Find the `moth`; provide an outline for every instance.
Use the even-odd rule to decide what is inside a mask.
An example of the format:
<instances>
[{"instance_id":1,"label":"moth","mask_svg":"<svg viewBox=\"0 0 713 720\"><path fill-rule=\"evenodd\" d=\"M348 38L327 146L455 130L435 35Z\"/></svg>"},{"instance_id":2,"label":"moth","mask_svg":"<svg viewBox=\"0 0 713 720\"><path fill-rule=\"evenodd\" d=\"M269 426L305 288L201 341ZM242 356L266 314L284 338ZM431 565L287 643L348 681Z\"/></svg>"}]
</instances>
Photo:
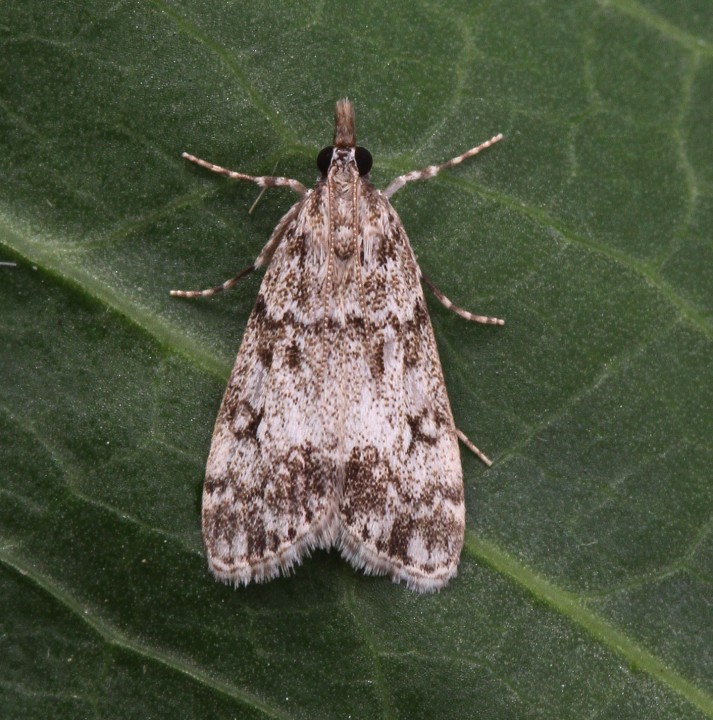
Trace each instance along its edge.
<instances>
[{"instance_id":1,"label":"moth","mask_svg":"<svg viewBox=\"0 0 713 720\"><path fill-rule=\"evenodd\" d=\"M474 315L454 305L422 274L403 226L388 198L410 181L429 178L502 140L501 134L444 163L396 177L383 192L368 181L373 157L356 143L353 105L346 98L336 103L334 141L317 155L320 177L312 189L285 177L256 177L228 170L184 152L184 158L228 178L250 181L262 187L289 187L301 197L280 221L254 263L220 286L201 291L170 291L175 297L208 297L234 286L239 279L264 265L266 271L219 410L206 469L202 511L202 530L210 568L218 579L237 585L266 581L289 571L315 548L335 548L355 567L369 574L384 575L419 592L439 590L456 574L464 537L465 508L458 437L487 464L491 462L455 427L421 283L428 286L440 302L470 322L503 325L499 318Z\"/></svg>"}]
</instances>

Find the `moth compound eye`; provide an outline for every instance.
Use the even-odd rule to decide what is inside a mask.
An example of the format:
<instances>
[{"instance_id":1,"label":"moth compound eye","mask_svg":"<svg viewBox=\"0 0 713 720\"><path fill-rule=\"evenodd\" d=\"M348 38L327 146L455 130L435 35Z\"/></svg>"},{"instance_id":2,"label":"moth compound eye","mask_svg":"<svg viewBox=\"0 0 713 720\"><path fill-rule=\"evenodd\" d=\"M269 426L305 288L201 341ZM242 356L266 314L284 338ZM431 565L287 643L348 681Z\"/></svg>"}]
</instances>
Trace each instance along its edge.
<instances>
[{"instance_id":1,"label":"moth compound eye","mask_svg":"<svg viewBox=\"0 0 713 720\"><path fill-rule=\"evenodd\" d=\"M373 162L372 156L366 148L359 146L357 146L355 150L355 158L360 176L367 175L371 169Z\"/></svg>"},{"instance_id":2,"label":"moth compound eye","mask_svg":"<svg viewBox=\"0 0 713 720\"><path fill-rule=\"evenodd\" d=\"M327 175L332 158L334 148L331 146L322 149L319 153L317 157L317 165L322 175Z\"/></svg>"}]
</instances>

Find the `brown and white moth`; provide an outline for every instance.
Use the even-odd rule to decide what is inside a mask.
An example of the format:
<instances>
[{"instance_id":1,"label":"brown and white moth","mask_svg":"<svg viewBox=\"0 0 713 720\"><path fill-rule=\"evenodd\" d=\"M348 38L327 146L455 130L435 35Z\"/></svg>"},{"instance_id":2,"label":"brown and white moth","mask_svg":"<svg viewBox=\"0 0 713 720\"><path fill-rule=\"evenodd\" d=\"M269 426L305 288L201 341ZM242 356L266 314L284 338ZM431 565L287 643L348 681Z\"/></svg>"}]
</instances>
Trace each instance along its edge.
<instances>
[{"instance_id":1,"label":"brown and white moth","mask_svg":"<svg viewBox=\"0 0 713 720\"><path fill-rule=\"evenodd\" d=\"M185 153L183 157L214 172L267 187L286 186L302 196L280 221L254 264L220 286L202 291L171 291L175 297L207 297L233 286L243 276L260 267L268 266L215 423L203 494L202 527L210 568L219 579L238 585L265 581L287 572L314 548L336 548L353 566L371 574L385 574L419 592L440 590L456 573L464 536L464 497L458 437L486 463L491 463L454 425L430 320L420 283L428 285L441 303L469 321L503 325L500 319L474 315L452 304L421 272L403 226L388 198L410 181L429 178L501 140L501 134L447 162L402 175L381 192L370 183L371 154L356 144L353 106L347 99L336 102L334 144L320 151L317 161L321 176L311 191L295 180L281 177L254 177L225 169Z\"/></svg>"}]
</instances>

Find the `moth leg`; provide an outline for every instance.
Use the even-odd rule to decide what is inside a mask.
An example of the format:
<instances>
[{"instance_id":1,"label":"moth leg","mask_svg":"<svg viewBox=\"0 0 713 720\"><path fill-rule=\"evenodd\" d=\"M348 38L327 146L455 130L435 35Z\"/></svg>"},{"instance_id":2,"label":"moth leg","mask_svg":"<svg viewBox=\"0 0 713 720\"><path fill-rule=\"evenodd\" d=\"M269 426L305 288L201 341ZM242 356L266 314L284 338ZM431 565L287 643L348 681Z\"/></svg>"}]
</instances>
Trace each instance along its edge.
<instances>
[{"instance_id":1,"label":"moth leg","mask_svg":"<svg viewBox=\"0 0 713 720\"><path fill-rule=\"evenodd\" d=\"M284 177L262 176L253 176L229 170L196 157L186 152L182 152L182 157L202 167L235 180L244 180L253 182L264 188L275 187L288 187L298 194L303 195L307 192L307 188L301 183L294 179Z\"/></svg>"},{"instance_id":2,"label":"moth leg","mask_svg":"<svg viewBox=\"0 0 713 720\"><path fill-rule=\"evenodd\" d=\"M293 207L282 219L252 265L243 269L230 279L219 285L203 290L171 290L170 295L174 297L192 298L203 297L211 297L220 292L230 289L241 279L255 270L269 263L272 257L283 238L287 227L297 214L301 204L299 200Z\"/></svg>"},{"instance_id":3,"label":"moth leg","mask_svg":"<svg viewBox=\"0 0 713 720\"><path fill-rule=\"evenodd\" d=\"M464 433L456 427L456 435L467 448L472 452L488 467L492 467L492 461L474 445Z\"/></svg>"},{"instance_id":4,"label":"moth leg","mask_svg":"<svg viewBox=\"0 0 713 720\"><path fill-rule=\"evenodd\" d=\"M409 182L416 180L421 180L431 178L437 174L442 170L456 165L488 148L503 139L503 134L498 134L487 141L450 160L438 165L432 165L425 168L407 173L394 179L382 193L385 197L389 198L401 188Z\"/></svg>"},{"instance_id":5,"label":"moth leg","mask_svg":"<svg viewBox=\"0 0 713 720\"><path fill-rule=\"evenodd\" d=\"M245 268L239 272L232 278L219 285L203 290L170 290L170 295L174 297L192 298L203 297L211 297L218 293L232 288L241 279L255 270L258 265L254 264Z\"/></svg>"},{"instance_id":6,"label":"moth leg","mask_svg":"<svg viewBox=\"0 0 713 720\"><path fill-rule=\"evenodd\" d=\"M439 302L440 302L448 309L467 320L484 324L504 325L505 321L499 318L477 315L463 309L456 305L441 292L433 282L421 273L421 279L429 288L433 293Z\"/></svg>"}]
</instances>

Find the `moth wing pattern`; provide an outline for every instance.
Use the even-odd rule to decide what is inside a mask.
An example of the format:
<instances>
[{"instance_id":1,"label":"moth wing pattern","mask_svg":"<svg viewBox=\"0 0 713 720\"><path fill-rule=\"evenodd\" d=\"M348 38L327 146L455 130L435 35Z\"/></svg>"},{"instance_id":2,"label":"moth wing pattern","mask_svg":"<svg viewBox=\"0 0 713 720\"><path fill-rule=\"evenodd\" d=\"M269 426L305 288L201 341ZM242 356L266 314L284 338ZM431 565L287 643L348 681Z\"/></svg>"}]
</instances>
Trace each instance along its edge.
<instances>
[{"instance_id":1,"label":"moth wing pattern","mask_svg":"<svg viewBox=\"0 0 713 720\"><path fill-rule=\"evenodd\" d=\"M218 578L238 584L268 580L287 571L314 547L330 547L337 535L338 509L333 467L327 467L328 449L335 447L335 430L327 420L329 409L318 411L325 398L316 379L320 366L323 266L319 254L320 233L326 232L314 196L309 192L280 222L268 244L277 243L248 323L217 417L207 467L203 495L202 526L210 567Z\"/></svg>"},{"instance_id":2,"label":"moth wing pattern","mask_svg":"<svg viewBox=\"0 0 713 720\"><path fill-rule=\"evenodd\" d=\"M344 287L345 303L357 316L359 307L363 308L364 322L345 323L341 364L349 369L343 399L348 419L344 428L345 479L340 501L341 527L338 544L343 555L356 567L372 574L387 574L395 581L405 581L409 588L421 591L436 591L455 575L463 542L465 515L462 476L458 444L435 341L420 282L420 270L401 221L388 200L368 183L361 184L359 225L362 248L359 266Z\"/></svg>"}]
</instances>

